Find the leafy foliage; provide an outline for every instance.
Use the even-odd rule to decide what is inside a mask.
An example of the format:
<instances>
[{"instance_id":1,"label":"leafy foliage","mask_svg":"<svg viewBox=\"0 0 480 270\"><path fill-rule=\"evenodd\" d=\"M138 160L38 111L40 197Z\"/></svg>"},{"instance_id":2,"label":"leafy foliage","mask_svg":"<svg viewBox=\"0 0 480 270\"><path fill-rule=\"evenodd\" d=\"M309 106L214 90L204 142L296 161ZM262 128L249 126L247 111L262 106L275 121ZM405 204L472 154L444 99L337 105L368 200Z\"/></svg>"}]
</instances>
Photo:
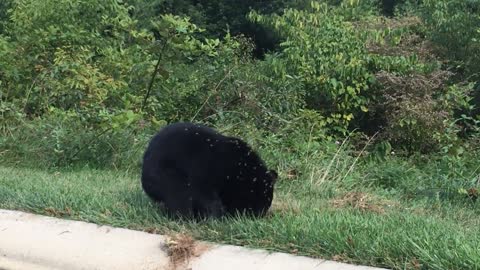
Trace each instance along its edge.
<instances>
[{"instance_id":1,"label":"leafy foliage","mask_svg":"<svg viewBox=\"0 0 480 270\"><path fill-rule=\"evenodd\" d=\"M2 0L0 4L0 163L10 167L26 166L61 169L66 166L108 168L137 172L147 140L164 124L175 121L204 122L227 134L241 136L261 152L280 172L279 195L312 210L308 216L285 212L277 216L277 228L284 228L286 214L295 221L285 239L250 242L259 225L243 219L236 225L246 229L235 244L255 243L291 251L292 243L304 249L299 252L401 269L428 267L442 269L478 266L476 241L458 233L454 241L467 243L462 251L452 258L451 243L431 240L449 233L454 235L458 226L445 227L455 221L466 228L477 228L478 166L480 148L479 17L477 0L398 0L249 1L215 0L82 0ZM358 248L357 243L372 244L372 235L385 228L385 220L375 213L364 214L371 200L359 190L385 195L401 202L391 227L400 229L393 237L382 239L376 248ZM425 236L424 230L418 230L399 253L398 243L405 243L405 207L416 208L418 203L448 223L431 222L432 233ZM37 192L30 192L37 178L17 182L6 176L6 189L0 190L10 208L39 201ZM357 191L343 202L356 209L332 209L334 223L317 214L331 214L317 210L332 207L329 201L339 191ZM373 220L375 225L367 234L361 225L354 240L349 230L342 236L330 228L351 224L352 212L358 225ZM317 224L320 219L332 223L320 234L316 225L305 235L295 223ZM43 213L52 191L47 188L37 210ZM415 214L412 222L424 228L423 216ZM30 198L14 194L25 183L25 194L35 194ZM87 177L98 188L98 174L96 170ZM82 202L98 202L89 206L99 210L98 201L80 198ZM151 204L156 223L163 218ZM63 210L67 200L54 194ZM130 189L122 191L122 198L132 198ZM72 181L64 179L65 187L71 187ZM133 205L144 199L139 193ZM216 234L212 240L221 240L223 234ZM81 193L91 197L93 189ZM231 235L228 225L223 235ZM371 209L390 210L372 205ZM275 237L275 229L266 235ZM45 181L51 181L51 176L45 175Z\"/></svg>"},{"instance_id":2,"label":"leafy foliage","mask_svg":"<svg viewBox=\"0 0 480 270\"><path fill-rule=\"evenodd\" d=\"M254 1L250 0L241 1L227 0L220 1L212 0L160 0L150 1L142 0L130 0L128 1L133 7L134 18L139 20L141 25L149 27L149 18L155 17L164 14L171 14L189 17L193 23L206 30L202 35L203 37L223 38L227 32L233 35L242 35L247 37L252 40L256 45L253 52L256 57L261 57L265 52L270 51L276 48L279 42L278 38L268 29L252 22L247 19L247 14L252 10L256 10L263 13L269 13L282 12L283 8L290 7L301 7L308 4L309 0L287 0Z\"/></svg>"},{"instance_id":3,"label":"leafy foliage","mask_svg":"<svg viewBox=\"0 0 480 270\"><path fill-rule=\"evenodd\" d=\"M185 19L167 15L155 22L154 26L161 29L160 34L162 40L155 42L153 35L143 30L137 30L134 22L128 15L128 9L114 1L105 1L100 5L94 0L72 4L68 1L47 1L41 3L37 1L23 1L16 4L11 13L12 21L9 25L7 36L3 37L0 43L4 49L0 56L2 60L2 81L5 105L12 103L22 109L27 116L40 116L50 112L60 113L71 111L78 113L89 123L108 123L113 116L125 112L138 112L143 106L146 89L152 73L160 72L164 77L158 78L153 77L150 88L160 79L164 85L169 73L164 66L172 66L176 63L184 64L200 54L213 54L212 49L219 43L211 40L202 43L190 36L199 29ZM156 63L159 69L154 72L152 63ZM167 115L173 112L166 110ZM184 54L179 59L178 54Z\"/></svg>"},{"instance_id":4,"label":"leafy foliage","mask_svg":"<svg viewBox=\"0 0 480 270\"><path fill-rule=\"evenodd\" d=\"M360 38L354 38L357 36L352 25L344 21L341 16L330 16L329 11L330 7L324 4L312 3L311 9L302 11L292 9L286 10L282 16L274 16L266 17L252 12L252 19L274 27L276 31L282 34L285 40L282 44L282 52L278 57L281 61L273 66L279 77L285 77L294 80L302 85L304 89L304 97L307 107L321 112L326 118L327 123L331 123L334 130L345 132L349 121L353 118L353 111L365 105L366 101L361 92L367 90L371 76L367 69L369 60Z\"/></svg>"},{"instance_id":5,"label":"leafy foliage","mask_svg":"<svg viewBox=\"0 0 480 270\"><path fill-rule=\"evenodd\" d=\"M480 2L476 0L461 1L459 0L445 0L439 1L427 0L422 3L421 15L425 22L428 37L434 42L442 47L441 51L443 55L455 61L455 65L458 65L459 70L467 75L474 74L478 77L480 56Z\"/></svg>"},{"instance_id":6,"label":"leafy foliage","mask_svg":"<svg viewBox=\"0 0 480 270\"><path fill-rule=\"evenodd\" d=\"M22 130L37 125L45 127L36 138L51 134L61 134L66 143L57 144L51 139L35 149L39 151L62 153L57 164L86 161L99 151L93 145L82 148L82 144L102 144L89 139L67 140L71 132L80 127L85 130L84 138L112 138L117 135L129 142L130 134L150 134L165 123L175 121L194 121L207 122L227 132L252 137L259 145L268 144L262 136L290 145L291 139L313 141L342 137L354 130L371 136L377 133L382 145L414 152L462 153L465 138L474 137L478 129L478 120L473 105L478 105L478 99L468 97L473 82L477 80L477 15L475 0L457 6L455 0L394 2L402 7L413 6L420 7L422 21L412 15L389 18L381 16L378 8L382 1L268 1L156 1L130 0L125 2L89 0L72 3L66 0L10 0L0 3L0 126L6 142L1 148L11 152L28 153L27 149L17 149L14 142ZM256 36L280 46L260 59L252 57L260 47ZM449 73L453 76L443 76L440 83L435 83L436 75ZM51 121L59 121L59 126L51 126ZM95 164L109 163L108 158ZM461 30L461 39L455 30Z\"/></svg>"},{"instance_id":7,"label":"leafy foliage","mask_svg":"<svg viewBox=\"0 0 480 270\"><path fill-rule=\"evenodd\" d=\"M409 55L405 55L400 51L396 53L385 51L372 50L371 44L380 43L382 48L387 44L398 44L409 33L404 31L385 27L383 22L372 16L372 3L355 1L345 1L337 6L333 6L312 2L311 9L301 10L290 9L285 11L283 15L267 16L251 13L251 19L275 28L286 40L281 44L282 52L272 60L272 67L278 77L290 80L302 85L303 90L302 94L307 108L317 111L324 117L323 124L336 133L345 134L349 128L359 125L358 121L351 122L356 117L361 118L369 109L369 104L375 101L378 96L378 92L374 91L376 86L375 75L378 71L383 70L405 74L412 72L430 72L434 67L420 61L414 52Z\"/></svg>"}]
</instances>

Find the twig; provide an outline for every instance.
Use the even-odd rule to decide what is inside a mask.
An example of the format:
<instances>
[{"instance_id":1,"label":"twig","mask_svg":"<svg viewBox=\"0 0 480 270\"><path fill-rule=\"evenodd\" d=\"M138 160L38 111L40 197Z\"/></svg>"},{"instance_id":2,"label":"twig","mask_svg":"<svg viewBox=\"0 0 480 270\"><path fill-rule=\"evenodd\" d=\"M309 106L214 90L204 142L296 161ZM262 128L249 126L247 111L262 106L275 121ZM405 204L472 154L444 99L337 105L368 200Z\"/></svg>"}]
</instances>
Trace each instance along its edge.
<instances>
[{"instance_id":1,"label":"twig","mask_svg":"<svg viewBox=\"0 0 480 270\"><path fill-rule=\"evenodd\" d=\"M355 166L357 162L361 156L365 151L365 149L369 146L371 142L379 133L380 132L376 132L367 142L361 151L357 156L352 164L344 176L342 180L342 182L344 181L349 174L353 169Z\"/></svg>"},{"instance_id":2,"label":"twig","mask_svg":"<svg viewBox=\"0 0 480 270\"><path fill-rule=\"evenodd\" d=\"M143 102L141 107L141 111L143 111L147 103L147 101L151 93L151 90L153 86L154 82L160 66L161 60L162 60L164 51L166 47L168 38L166 38L163 44L158 58L155 67L154 71L152 74L147 90L146 94L145 94Z\"/></svg>"},{"instance_id":3,"label":"twig","mask_svg":"<svg viewBox=\"0 0 480 270\"><path fill-rule=\"evenodd\" d=\"M208 96L204 102L200 107L195 114L190 120L190 122L193 122L200 112L205 106L208 102L211 97L212 97L214 93L216 93L219 87L227 78L231 73L235 66L228 70L228 71L225 75L216 85L212 91Z\"/></svg>"},{"instance_id":4,"label":"twig","mask_svg":"<svg viewBox=\"0 0 480 270\"><path fill-rule=\"evenodd\" d=\"M69 157L70 162L71 161L81 152L87 147L91 145L95 140L99 140L97 139L102 136L106 133L112 130L112 128L110 127L108 128L107 128L101 132L87 143L88 144L84 144L83 147L82 147L76 151L73 155ZM57 162L58 164L58 159Z\"/></svg>"}]
</instances>

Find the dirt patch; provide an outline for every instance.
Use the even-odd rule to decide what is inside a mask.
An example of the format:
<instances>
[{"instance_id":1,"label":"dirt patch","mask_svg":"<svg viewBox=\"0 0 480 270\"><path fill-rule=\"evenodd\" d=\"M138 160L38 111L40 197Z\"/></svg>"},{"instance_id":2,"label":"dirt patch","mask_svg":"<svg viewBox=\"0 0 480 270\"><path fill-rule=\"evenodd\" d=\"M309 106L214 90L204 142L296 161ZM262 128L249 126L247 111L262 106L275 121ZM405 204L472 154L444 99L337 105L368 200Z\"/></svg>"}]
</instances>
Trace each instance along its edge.
<instances>
[{"instance_id":1,"label":"dirt patch","mask_svg":"<svg viewBox=\"0 0 480 270\"><path fill-rule=\"evenodd\" d=\"M376 197L370 194L361 192L349 192L338 198L334 199L332 202L333 206L339 208L351 207L357 209L361 211L378 213L381 214L385 213L387 208L395 206L395 203L387 200L383 200Z\"/></svg>"},{"instance_id":2,"label":"dirt patch","mask_svg":"<svg viewBox=\"0 0 480 270\"><path fill-rule=\"evenodd\" d=\"M72 216L72 210L69 208L68 207L63 210L59 209L56 209L52 207L48 207L43 209L48 216L51 216L59 218L67 216Z\"/></svg>"},{"instance_id":3,"label":"dirt patch","mask_svg":"<svg viewBox=\"0 0 480 270\"><path fill-rule=\"evenodd\" d=\"M190 235L184 234L174 234L176 235L169 236L166 243L167 253L170 259L170 263L169 270L192 270L189 267L189 263L192 258L198 257L208 250L210 246L204 243L200 243L195 241Z\"/></svg>"},{"instance_id":4,"label":"dirt patch","mask_svg":"<svg viewBox=\"0 0 480 270\"><path fill-rule=\"evenodd\" d=\"M154 227L148 227L142 230L145 232L151 234L161 234L161 232L158 228Z\"/></svg>"},{"instance_id":5,"label":"dirt patch","mask_svg":"<svg viewBox=\"0 0 480 270\"><path fill-rule=\"evenodd\" d=\"M297 169L293 168L288 170L287 170L285 174L285 178L288 180L292 180L297 179L300 175L299 171Z\"/></svg>"},{"instance_id":6,"label":"dirt patch","mask_svg":"<svg viewBox=\"0 0 480 270\"><path fill-rule=\"evenodd\" d=\"M339 254L337 254L332 256L331 259L335 261L345 262L348 261L348 257L347 254L343 253Z\"/></svg>"}]
</instances>

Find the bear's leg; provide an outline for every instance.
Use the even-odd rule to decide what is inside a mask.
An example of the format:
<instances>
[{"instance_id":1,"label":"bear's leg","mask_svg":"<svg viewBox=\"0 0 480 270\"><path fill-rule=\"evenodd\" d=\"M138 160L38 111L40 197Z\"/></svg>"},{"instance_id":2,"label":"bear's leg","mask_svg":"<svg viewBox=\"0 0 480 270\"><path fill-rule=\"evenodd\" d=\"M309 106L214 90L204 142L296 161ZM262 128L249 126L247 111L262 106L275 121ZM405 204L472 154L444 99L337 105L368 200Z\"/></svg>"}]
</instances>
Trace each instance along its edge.
<instances>
[{"instance_id":1,"label":"bear's leg","mask_svg":"<svg viewBox=\"0 0 480 270\"><path fill-rule=\"evenodd\" d=\"M157 185L153 185L152 193L158 194L161 198L170 214L188 217L188 216L192 216L193 212L192 201L191 187L188 181L187 175L181 170L171 167L163 167L158 173L158 179L160 180Z\"/></svg>"},{"instance_id":2,"label":"bear's leg","mask_svg":"<svg viewBox=\"0 0 480 270\"><path fill-rule=\"evenodd\" d=\"M200 193L197 189L193 198L193 209L195 216L200 217L210 217L219 218L225 214L225 210L222 202L217 192L213 190L200 190Z\"/></svg>"},{"instance_id":3,"label":"bear's leg","mask_svg":"<svg viewBox=\"0 0 480 270\"><path fill-rule=\"evenodd\" d=\"M192 217L194 213L193 210L193 206L192 201L189 200L190 195L186 192L181 192L183 193L176 193L171 195L173 196L166 196L165 201L165 205L169 214L174 215L172 216L188 217Z\"/></svg>"},{"instance_id":4,"label":"bear's leg","mask_svg":"<svg viewBox=\"0 0 480 270\"><path fill-rule=\"evenodd\" d=\"M155 184L154 178L150 176L142 175L142 187L146 194L155 201L159 202L163 202L162 191L158 188L158 184Z\"/></svg>"}]
</instances>

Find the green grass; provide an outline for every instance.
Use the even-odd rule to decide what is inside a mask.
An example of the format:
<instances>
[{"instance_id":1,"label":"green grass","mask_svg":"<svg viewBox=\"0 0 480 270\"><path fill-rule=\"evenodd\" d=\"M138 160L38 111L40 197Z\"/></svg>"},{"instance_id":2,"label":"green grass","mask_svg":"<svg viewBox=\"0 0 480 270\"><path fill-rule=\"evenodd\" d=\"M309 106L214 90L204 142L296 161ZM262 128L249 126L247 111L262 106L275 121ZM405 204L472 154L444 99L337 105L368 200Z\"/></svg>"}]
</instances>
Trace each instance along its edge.
<instances>
[{"instance_id":1,"label":"green grass","mask_svg":"<svg viewBox=\"0 0 480 270\"><path fill-rule=\"evenodd\" d=\"M338 179L344 179L344 183L361 182L362 170L355 170L349 173L337 174L331 168L326 175L326 170L313 170L311 174L289 180L284 173L275 193L275 203L270 215L261 219L252 219L241 217L196 223L184 221L177 221L166 218L161 208L146 197L140 188L138 175L121 171L84 169L56 171L37 170L2 166L0 170L0 208L13 209L54 216L168 234L174 232L189 233L198 239L267 249L362 264L400 269L480 269L480 211L478 205L453 199L433 200L428 197L405 199L405 193L371 187L358 193L348 193ZM408 177L418 177L419 170ZM360 193L361 200L352 195ZM311 181L325 176L322 181ZM369 167L362 165L364 171Z\"/></svg>"}]
</instances>

